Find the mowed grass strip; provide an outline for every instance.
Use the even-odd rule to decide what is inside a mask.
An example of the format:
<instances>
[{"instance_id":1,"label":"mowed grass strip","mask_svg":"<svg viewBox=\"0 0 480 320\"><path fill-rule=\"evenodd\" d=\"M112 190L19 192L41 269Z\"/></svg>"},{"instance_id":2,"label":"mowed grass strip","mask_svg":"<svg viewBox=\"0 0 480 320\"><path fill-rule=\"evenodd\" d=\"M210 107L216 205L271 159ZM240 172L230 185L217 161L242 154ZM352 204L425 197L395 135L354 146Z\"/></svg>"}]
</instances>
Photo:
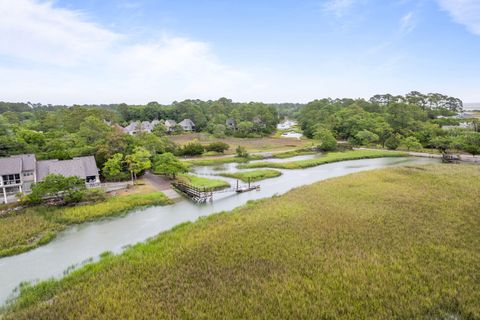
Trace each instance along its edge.
<instances>
[{"instance_id":1,"label":"mowed grass strip","mask_svg":"<svg viewBox=\"0 0 480 320\"><path fill-rule=\"evenodd\" d=\"M198 188L211 188L219 190L230 187L229 183L223 180L219 179L213 179L202 177L195 176L191 175L183 174L184 175L179 175L178 179L183 182L188 183Z\"/></svg>"},{"instance_id":2,"label":"mowed grass strip","mask_svg":"<svg viewBox=\"0 0 480 320\"><path fill-rule=\"evenodd\" d=\"M83 205L79 205L68 207L50 207L40 206L29 208L24 210L4 217L0 217L0 257L12 255L31 250L52 240L58 232L64 229L71 224L75 224L121 214L125 213L135 208L157 205L164 205L172 203L162 192L153 192L145 194L133 194L125 196L118 196L109 198L105 201L93 204Z\"/></svg>"},{"instance_id":3,"label":"mowed grass strip","mask_svg":"<svg viewBox=\"0 0 480 320\"><path fill-rule=\"evenodd\" d=\"M194 159L185 161L186 164L190 166L194 165L197 166L210 166L226 164L231 163L246 163L252 160L259 160L263 159L262 157L253 155L248 158L236 157L231 157L227 156L218 158L210 158L212 159L206 158Z\"/></svg>"},{"instance_id":4,"label":"mowed grass strip","mask_svg":"<svg viewBox=\"0 0 480 320\"><path fill-rule=\"evenodd\" d=\"M235 178L233 179L238 179L245 182L255 182L280 176L283 174L279 171L275 170L255 170L253 171L249 171L230 173L222 173L219 175L226 177Z\"/></svg>"},{"instance_id":5,"label":"mowed grass strip","mask_svg":"<svg viewBox=\"0 0 480 320\"><path fill-rule=\"evenodd\" d=\"M266 168L289 169L302 169L316 166L329 163L342 161L364 159L387 157L400 157L409 156L405 153L399 152L365 150L360 150L358 151L336 152L331 152L322 157L311 159L279 163L271 162L258 162L240 165L239 168Z\"/></svg>"},{"instance_id":6,"label":"mowed grass strip","mask_svg":"<svg viewBox=\"0 0 480 320\"><path fill-rule=\"evenodd\" d=\"M101 261L75 271L62 280L45 282L22 290L20 298L5 311L4 319L87 319L98 317L110 319L140 318L145 319L197 318L214 319L480 319L480 282L477 274L480 269L480 214L476 195L480 194L480 170L478 166L454 165L437 165L429 167L401 167L355 174L296 189L282 196L250 204L231 213L219 214L177 227L144 244L136 245L118 256L107 256Z\"/></svg>"}]
</instances>

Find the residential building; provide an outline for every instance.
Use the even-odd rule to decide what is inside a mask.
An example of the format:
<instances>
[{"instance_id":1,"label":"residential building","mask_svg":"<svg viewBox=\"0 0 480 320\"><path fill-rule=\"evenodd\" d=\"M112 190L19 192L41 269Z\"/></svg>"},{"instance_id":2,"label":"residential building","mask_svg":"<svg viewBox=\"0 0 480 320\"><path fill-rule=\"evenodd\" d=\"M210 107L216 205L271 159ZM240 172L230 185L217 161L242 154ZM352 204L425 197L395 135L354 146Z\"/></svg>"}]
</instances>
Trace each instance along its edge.
<instances>
[{"instance_id":1,"label":"residential building","mask_svg":"<svg viewBox=\"0 0 480 320\"><path fill-rule=\"evenodd\" d=\"M231 118L227 119L225 123L227 128L231 129L232 130L237 130L237 124L235 119Z\"/></svg>"},{"instance_id":2,"label":"residential building","mask_svg":"<svg viewBox=\"0 0 480 320\"><path fill-rule=\"evenodd\" d=\"M167 119L166 121L165 119L165 127L166 127L168 132L172 132L175 128L175 127L177 124L175 120L171 120Z\"/></svg>"},{"instance_id":3,"label":"residential building","mask_svg":"<svg viewBox=\"0 0 480 320\"><path fill-rule=\"evenodd\" d=\"M189 119L183 119L179 124L185 132L186 131L194 131L195 129L195 125L193 121Z\"/></svg>"},{"instance_id":4,"label":"residential building","mask_svg":"<svg viewBox=\"0 0 480 320\"><path fill-rule=\"evenodd\" d=\"M44 179L48 174L59 174L67 177L76 176L85 181L87 187L94 187L100 184L99 171L96 165L95 158L92 156L74 158L70 160L47 160L37 161L35 155L31 154L26 154L4 158L0 158L0 192L3 197L1 201L7 203L13 199L18 192L29 193L33 184Z\"/></svg>"}]
</instances>

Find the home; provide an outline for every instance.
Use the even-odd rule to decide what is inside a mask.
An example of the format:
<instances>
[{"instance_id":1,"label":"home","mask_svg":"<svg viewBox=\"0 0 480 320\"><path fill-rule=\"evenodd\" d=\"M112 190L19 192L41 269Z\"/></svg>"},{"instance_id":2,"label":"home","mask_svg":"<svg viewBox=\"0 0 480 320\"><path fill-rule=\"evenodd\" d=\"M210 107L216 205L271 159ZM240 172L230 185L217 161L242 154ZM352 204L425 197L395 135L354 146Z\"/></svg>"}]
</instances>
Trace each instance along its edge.
<instances>
[{"instance_id":1,"label":"home","mask_svg":"<svg viewBox=\"0 0 480 320\"><path fill-rule=\"evenodd\" d=\"M0 158L0 190L3 197L1 202L8 203L9 200L13 200L16 194L20 192L29 193L33 184L44 179L48 174L59 174L67 177L76 176L85 181L87 187L96 187L100 184L99 171L96 165L95 158L92 156L74 158L70 160L47 160L37 161L35 155L31 154L26 154L3 158Z\"/></svg>"},{"instance_id":2,"label":"home","mask_svg":"<svg viewBox=\"0 0 480 320\"><path fill-rule=\"evenodd\" d=\"M166 121L165 119L165 126L168 132L172 132L175 128L175 127L177 124L175 120L171 120L167 119Z\"/></svg>"},{"instance_id":3,"label":"home","mask_svg":"<svg viewBox=\"0 0 480 320\"><path fill-rule=\"evenodd\" d=\"M227 128L232 130L236 130L237 128L237 124L235 119L231 118L227 119L225 123Z\"/></svg>"},{"instance_id":4,"label":"home","mask_svg":"<svg viewBox=\"0 0 480 320\"><path fill-rule=\"evenodd\" d=\"M185 132L186 131L194 131L195 129L195 125L193 121L189 119L183 119L179 124Z\"/></svg>"},{"instance_id":5,"label":"home","mask_svg":"<svg viewBox=\"0 0 480 320\"><path fill-rule=\"evenodd\" d=\"M277 129L281 130L285 130L289 129L298 124L294 121L292 121L287 119L281 123L280 122L277 126Z\"/></svg>"}]
</instances>

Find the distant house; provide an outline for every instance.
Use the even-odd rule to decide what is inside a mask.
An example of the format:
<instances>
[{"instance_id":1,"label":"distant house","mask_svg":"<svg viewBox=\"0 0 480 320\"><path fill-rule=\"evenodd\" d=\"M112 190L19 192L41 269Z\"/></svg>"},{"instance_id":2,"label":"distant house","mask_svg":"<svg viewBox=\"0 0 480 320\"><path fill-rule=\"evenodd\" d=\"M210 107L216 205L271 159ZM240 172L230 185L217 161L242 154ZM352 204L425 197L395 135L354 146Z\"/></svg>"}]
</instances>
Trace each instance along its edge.
<instances>
[{"instance_id":1,"label":"distant house","mask_svg":"<svg viewBox=\"0 0 480 320\"><path fill-rule=\"evenodd\" d=\"M165 119L165 127L166 127L168 132L172 132L177 124L175 120L171 120L167 119L166 121Z\"/></svg>"},{"instance_id":2,"label":"distant house","mask_svg":"<svg viewBox=\"0 0 480 320\"><path fill-rule=\"evenodd\" d=\"M18 192L30 193L32 184L42 180L49 174L59 174L68 177L75 176L84 180L88 187L98 186L100 182L99 175L99 171L96 165L95 159L93 156L73 158L72 160L49 160L37 161L35 155L31 154L25 154L23 155L13 156L5 158L0 158L0 190L3 195L3 202L7 203L9 199L12 199Z\"/></svg>"},{"instance_id":3,"label":"distant house","mask_svg":"<svg viewBox=\"0 0 480 320\"><path fill-rule=\"evenodd\" d=\"M277 125L277 129L281 130L285 130L290 129L294 126L298 124L294 121L289 120L285 120Z\"/></svg>"},{"instance_id":4,"label":"distant house","mask_svg":"<svg viewBox=\"0 0 480 320\"><path fill-rule=\"evenodd\" d=\"M230 118L228 119L227 119L225 123L227 128L228 128L232 130L236 130L237 128L237 124L235 120L236 119Z\"/></svg>"},{"instance_id":5,"label":"distant house","mask_svg":"<svg viewBox=\"0 0 480 320\"><path fill-rule=\"evenodd\" d=\"M151 133L157 124L161 123L162 122L158 120L154 120L151 122L147 121L139 122L132 122L127 126L123 128L123 132L127 134L133 135L137 134L141 132Z\"/></svg>"},{"instance_id":6,"label":"distant house","mask_svg":"<svg viewBox=\"0 0 480 320\"><path fill-rule=\"evenodd\" d=\"M183 119L179 124L185 132L186 131L194 131L195 129L195 125L193 121L189 119Z\"/></svg>"},{"instance_id":7,"label":"distant house","mask_svg":"<svg viewBox=\"0 0 480 320\"><path fill-rule=\"evenodd\" d=\"M131 122L129 125L123 128L123 132L127 134L134 135L140 132L140 128L141 126L139 122Z\"/></svg>"}]
</instances>

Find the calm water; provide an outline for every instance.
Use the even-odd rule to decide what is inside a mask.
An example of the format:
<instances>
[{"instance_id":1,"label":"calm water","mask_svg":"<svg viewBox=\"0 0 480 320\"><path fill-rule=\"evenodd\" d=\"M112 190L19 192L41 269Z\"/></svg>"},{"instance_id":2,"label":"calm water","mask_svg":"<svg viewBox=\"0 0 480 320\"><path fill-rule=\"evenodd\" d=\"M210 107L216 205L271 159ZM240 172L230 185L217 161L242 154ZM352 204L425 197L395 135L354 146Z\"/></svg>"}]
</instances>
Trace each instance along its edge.
<instances>
[{"instance_id":1,"label":"calm water","mask_svg":"<svg viewBox=\"0 0 480 320\"><path fill-rule=\"evenodd\" d=\"M121 252L126 246L144 241L183 222L194 221L201 217L217 212L231 210L244 204L248 201L285 193L294 188L330 178L367 170L394 166L438 163L438 160L418 158L382 158L378 159L358 160L334 163L301 170L280 170L284 174L280 177L259 182L261 190L242 194L230 193L215 194L213 203L198 205L187 200L183 200L173 205L162 207L153 207L142 210L136 210L125 216L111 218L100 221L75 226L59 234L53 241L46 245L20 255L0 259L0 303L4 303L6 299L13 296L14 289L22 282L32 282L53 277L60 277L67 268L80 265L91 257L95 261L104 251ZM236 164L227 164L217 167L198 167L195 172L199 175L214 175L221 171L236 171ZM303 156L286 160L307 159L314 156ZM236 181L232 179L220 178L227 180L233 185ZM272 161L286 161L285 159L277 160Z\"/></svg>"}]
</instances>

